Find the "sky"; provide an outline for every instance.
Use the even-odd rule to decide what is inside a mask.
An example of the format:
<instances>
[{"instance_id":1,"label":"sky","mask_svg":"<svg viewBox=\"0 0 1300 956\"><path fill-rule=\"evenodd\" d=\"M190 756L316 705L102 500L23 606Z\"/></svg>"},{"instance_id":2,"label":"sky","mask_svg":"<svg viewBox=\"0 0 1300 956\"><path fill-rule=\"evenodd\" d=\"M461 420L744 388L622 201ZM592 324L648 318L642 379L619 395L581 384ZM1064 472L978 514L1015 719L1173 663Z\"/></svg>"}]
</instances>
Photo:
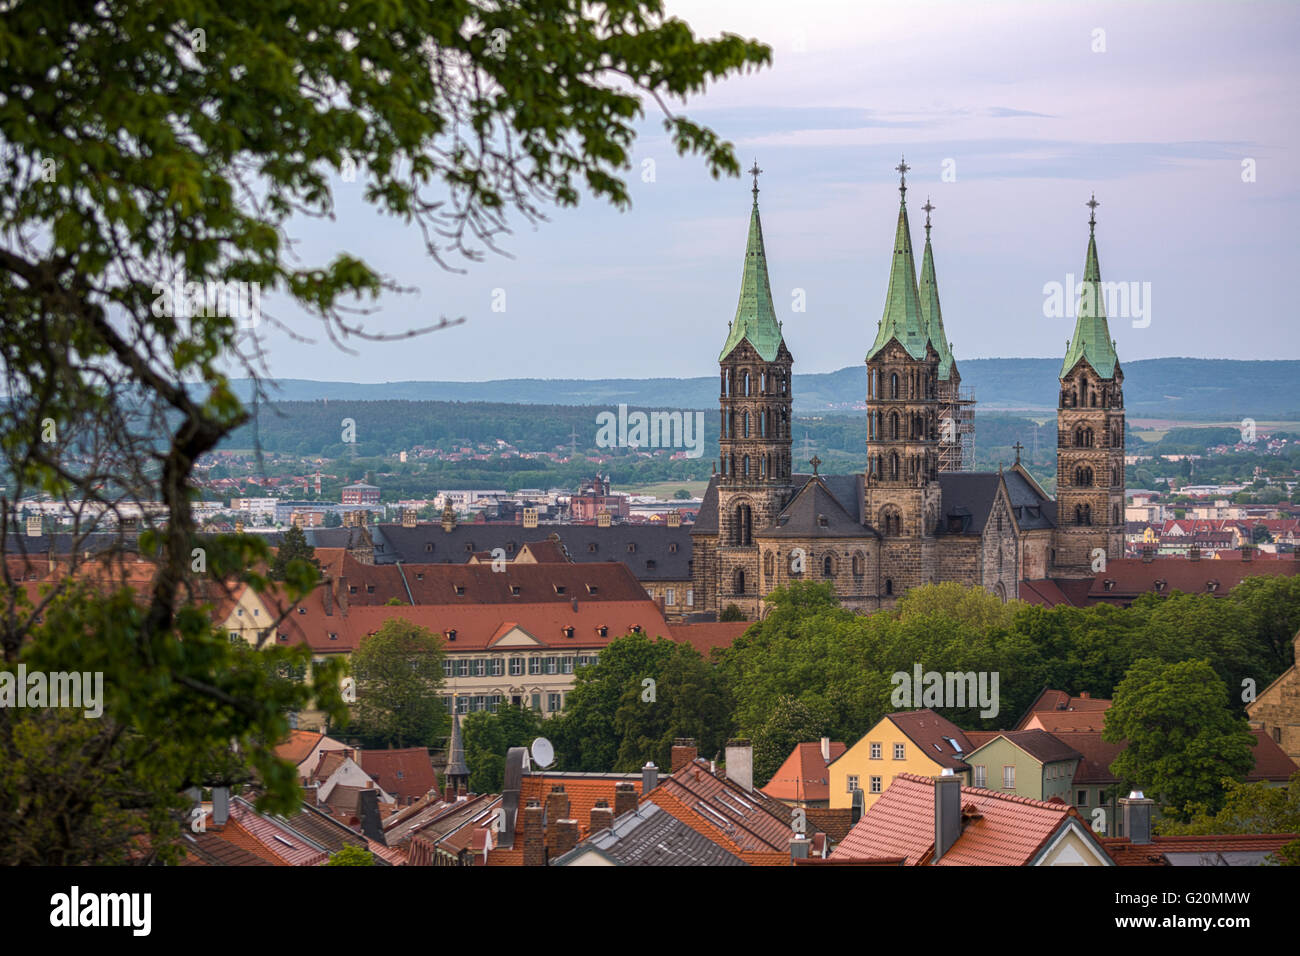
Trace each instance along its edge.
<instances>
[{"instance_id":1,"label":"sky","mask_svg":"<svg viewBox=\"0 0 1300 956\"><path fill-rule=\"evenodd\" d=\"M1131 285L1130 313L1109 323L1122 362L1166 356L1248 359L1300 359L1293 277L1300 250L1296 152L1300 142L1300 3L870 2L866 0L665 0L702 37L730 31L771 45L772 66L729 79L674 109L709 125L734 144L743 169L756 160L762 169L760 203L774 301L798 373L826 372L863 362L883 310L899 199L897 164L906 155L912 238L919 268L926 196L933 202L933 244L946 331L957 359L1062 356L1074 323L1068 315L1049 315L1047 286L1082 276L1088 233L1088 198L1095 192L1101 278ZM273 377L360 382L712 375L736 309L751 200L749 176L712 180L698 158L678 158L662 131L657 105L648 102L629 177L632 207L621 212L589 196L534 227L518 217L502 245L508 252L448 273L427 257L418 230L372 212L361 199L361 182L336 184L336 222L291 224L300 258L319 262L347 249L416 293L386 297L366 327L391 333L462 315L465 324L408 341L356 345L358 356L343 354L306 318L270 298L263 304L316 344L267 331L268 366Z\"/></svg>"}]
</instances>

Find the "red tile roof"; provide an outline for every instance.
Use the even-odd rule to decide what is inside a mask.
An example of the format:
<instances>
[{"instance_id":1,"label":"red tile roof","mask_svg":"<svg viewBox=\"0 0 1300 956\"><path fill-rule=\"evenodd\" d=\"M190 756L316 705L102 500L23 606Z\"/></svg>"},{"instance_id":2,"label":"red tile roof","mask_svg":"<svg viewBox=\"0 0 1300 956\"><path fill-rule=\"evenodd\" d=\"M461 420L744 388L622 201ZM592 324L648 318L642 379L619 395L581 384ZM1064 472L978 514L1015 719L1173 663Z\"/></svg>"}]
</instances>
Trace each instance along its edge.
<instances>
[{"instance_id":1,"label":"red tile roof","mask_svg":"<svg viewBox=\"0 0 1300 956\"><path fill-rule=\"evenodd\" d=\"M829 797L829 786L828 761L823 758L820 742L797 744L791 753L761 791L774 799L790 801L827 801ZM834 760L846 751L847 747L843 742L830 742L829 747L830 762Z\"/></svg>"},{"instance_id":2,"label":"red tile roof","mask_svg":"<svg viewBox=\"0 0 1300 956\"><path fill-rule=\"evenodd\" d=\"M938 865L959 866L1025 865L1031 862L1070 821L1081 821L1077 811L1063 803L1052 803L962 786L963 828L952 848L940 858ZM930 864L934 848L935 779L902 772L891 783L832 854L832 859L877 859L903 856L909 866Z\"/></svg>"},{"instance_id":3,"label":"red tile roof","mask_svg":"<svg viewBox=\"0 0 1300 956\"><path fill-rule=\"evenodd\" d=\"M748 622L714 622L672 625L672 638L681 643L688 643L706 658L714 648L727 648L752 625Z\"/></svg>"},{"instance_id":4,"label":"red tile roof","mask_svg":"<svg viewBox=\"0 0 1300 956\"><path fill-rule=\"evenodd\" d=\"M437 779L427 748L407 748L403 749L373 749L360 751L360 765L367 774L376 780L383 790L404 802L421 798L437 787Z\"/></svg>"},{"instance_id":5,"label":"red tile roof","mask_svg":"<svg viewBox=\"0 0 1300 956\"><path fill-rule=\"evenodd\" d=\"M1099 843L1119 866L1159 866L1170 865L1165 853L1197 853L1213 857L1225 853L1275 853L1288 843L1300 839L1300 834L1257 834L1153 836L1150 844L1133 844L1128 837L1100 838Z\"/></svg>"},{"instance_id":6,"label":"red tile roof","mask_svg":"<svg viewBox=\"0 0 1300 956\"><path fill-rule=\"evenodd\" d=\"M1167 594L1177 591L1193 594L1212 594L1223 596L1248 576L1280 576L1300 574L1300 560L1246 561L1231 558L1220 552L1218 558L1195 560L1177 557L1161 557L1148 562L1138 558L1122 558L1109 561L1105 571L1099 572L1093 579L1087 595L1088 603L1129 603L1139 595L1147 593Z\"/></svg>"},{"instance_id":7,"label":"red tile roof","mask_svg":"<svg viewBox=\"0 0 1300 956\"><path fill-rule=\"evenodd\" d=\"M885 716L928 757L941 766L959 770L968 769L963 757L974 749L963 731L954 724L931 709L926 708L916 710L895 712ZM961 749L955 748L949 740L955 741Z\"/></svg>"},{"instance_id":8,"label":"red tile roof","mask_svg":"<svg viewBox=\"0 0 1300 956\"><path fill-rule=\"evenodd\" d=\"M288 738L276 746L275 753L278 758L297 766L307 759L325 735L321 733L299 730L291 730Z\"/></svg>"},{"instance_id":9,"label":"red tile roof","mask_svg":"<svg viewBox=\"0 0 1300 956\"><path fill-rule=\"evenodd\" d=\"M1246 782L1284 782L1290 779L1300 768L1263 729L1253 729L1252 733L1255 739L1254 746L1254 765L1246 778Z\"/></svg>"}]
</instances>

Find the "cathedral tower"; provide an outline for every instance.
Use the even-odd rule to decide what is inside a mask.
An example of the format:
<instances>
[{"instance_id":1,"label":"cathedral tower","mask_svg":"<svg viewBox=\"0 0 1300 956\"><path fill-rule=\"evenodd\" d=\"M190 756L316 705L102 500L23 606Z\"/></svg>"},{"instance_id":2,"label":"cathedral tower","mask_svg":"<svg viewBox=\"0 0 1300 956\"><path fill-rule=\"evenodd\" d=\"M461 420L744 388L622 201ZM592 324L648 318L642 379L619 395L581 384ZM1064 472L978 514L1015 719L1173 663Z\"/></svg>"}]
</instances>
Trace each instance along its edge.
<instances>
[{"instance_id":1,"label":"cathedral tower","mask_svg":"<svg viewBox=\"0 0 1300 956\"><path fill-rule=\"evenodd\" d=\"M717 468L719 577L720 607L735 603L748 613L756 613L759 599L758 550L753 538L754 532L771 526L793 494L791 453L792 357L783 340L781 325L776 318L770 287L757 196L758 164L748 171L754 176L753 200L739 303L720 357L720 460Z\"/></svg>"},{"instance_id":2,"label":"cathedral tower","mask_svg":"<svg viewBox=\"0 0 1300 956\"><path fill-rule=\"evenodd\" d=\"M1125 418L1122 387L1123 375L1108 328L1095 237L1095 209L1100 203L1090 198L1090 236L1074 334L1069 342L1061 373L1058 420L1057 525L1055 564L1059 573L1069 576L1090 576L1101 568L1100 556L1113 560L1123 556L1125 474L1124 469Z\"/></svg>"},{"instance_id":3,"label":"cathedral tower","mask_svg":"<svg viewBox=\"0 0 1300 956\"><path fill-rule=\"evenodd\" d=\"M931 342L939 356L937 393L940 405L939 418L939 472L958 472L974 468L974 401L970 389L961 390L961 379L945 331L937 286L931 237L930 213L935 209L928 198L922 209L926 212L925 228L926 238L918 292L922 316Z\"/></svg>"},{"instance_id":4,"label":"cathedral tower","mask_svg":"<svg viewBox=\"0 0 1300 956\"><path fill-rule=\"evenodd\" d=\"M867 355L868 464L864 484L864 520L884 537L881 557L882 595L885 601L911 587L930 582L934 574L932 544L939 513L939 376L941 356L932 339L918 290L906 203L905 162L900 162L900 203L886 304L875 341Z\"/></svg>"}]
</instances>

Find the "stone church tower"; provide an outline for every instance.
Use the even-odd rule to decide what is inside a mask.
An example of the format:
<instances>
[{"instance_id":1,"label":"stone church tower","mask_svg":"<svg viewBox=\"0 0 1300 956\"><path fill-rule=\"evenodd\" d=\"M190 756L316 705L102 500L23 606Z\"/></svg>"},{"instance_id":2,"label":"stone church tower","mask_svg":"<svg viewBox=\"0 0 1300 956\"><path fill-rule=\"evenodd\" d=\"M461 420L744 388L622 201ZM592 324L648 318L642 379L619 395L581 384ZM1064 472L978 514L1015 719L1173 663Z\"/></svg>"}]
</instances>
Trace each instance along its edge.
<instances>
[{"instance_id":1,"label":"stone church tower","mask_svg":"<svg viewBox=\"0 0 1300 956\"><path fill-rule=\"evenodd\" d=\"M881 567L888 570L881 597L887 598L934 579L934 538L940 510L939 459L939 379L941 356L931 341L930 328L919 296L906 204L906 164L900 161L900 203L886 305L875 340L866 357L867 372L868 460L864 484L864 518L882 537Z\"/></svg>"},{"instance_id":2,"label":"stone church tower","mask_svg":"<svg viewBox=\"0 0 1300 956\"><path fill-rule=\"evenodd\" d=\"M756 614L760 597L758 554L753 533L771 526L794 494L791 457L792 357L785 344L771 295L759 209L757 177L760 172L756 164L750 171L754 178L753 199L739 303L720 357L720 459L717 470L718 537L717 584L723 607L733 602L748 614Z\"/></svg>"},{"instance_id":3,"label":"stone church tower","mask_svg":"<svg viewBox=\"0 0 1300 956\"><path fill-rule=\"evenodd\" d=\"M1123 375L1107 323L1095 237L1095 209L1098 204L1094 197L1086 204L1091 208L1089 241L1074 336L1069 342L1061 373L1058 417L1057 524L1054 565L1060 576L1087 577L1100 570L1100 552L1109 560L1123 557L1125 487Z\"/></svg>"}]
</instances>

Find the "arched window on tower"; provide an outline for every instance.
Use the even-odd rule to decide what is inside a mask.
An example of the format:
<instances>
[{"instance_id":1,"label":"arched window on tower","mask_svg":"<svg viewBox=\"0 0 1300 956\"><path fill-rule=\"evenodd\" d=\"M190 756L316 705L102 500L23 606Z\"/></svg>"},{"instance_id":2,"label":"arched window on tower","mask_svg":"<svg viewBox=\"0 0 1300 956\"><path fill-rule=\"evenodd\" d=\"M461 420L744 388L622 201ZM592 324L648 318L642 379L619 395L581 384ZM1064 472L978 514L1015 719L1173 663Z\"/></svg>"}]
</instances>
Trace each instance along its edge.
<instances>
[{"instance_id":1,"label":"arched window on tower","mask_svg":"<svg viewBox=\"0 0 1300 956\"><path fill-rule=\"evenodd\" d=\"M766 370L762 370L760 374L760 393L766 395L768 392L769 386L768 373Z\"/></svg>"},{"instance_id":2,"label":"arched window on tower","mask_svg":"<svg viewBox=\"0 0 1300 956\"><path fill-rule=\"evenodd\" d=\"M1094 443L1094 435L1093 430L1089 427L1082 425L1076 428L1074 435L1074 443L1076 447L1093 447Z\"/></svg>"},{"instance_id":3,"label":"arched window on tower","mask_svg":"<svg viewBox=\"0 0 1300 956\"><path fill-rule=\"evenodd\" d=\"M898 481L900 475L900 460L897 453L891 453L890 460L890 480Z\"/></svg>"},{"instance_id":4,"label":"arched window on tower","mask_svg":"<svg viewBox=\"0 0 1300 956\"><path fill-rule=\"evenodd\" d=\"M1077 486L1087 487L1092 485L1094 477L1092 467L1082 465L1076 467L1074 477L1074 484Z\"/></svg>"},{"instance_id":5,"label":"arched window on tower","mask_svg":"<svg viewBox=\"0 0 1300 956\"><path fill-rule=\"evenodd\" d=\"M896 440L901 437L900 434L900 422L899 415L895 412L891 413L890 422L890 432L889 437Z\"/></svg>"},{"instance_id":6,"label":"arched window on tower","mask_svg":"<svg viewBox=\"0 0 1300 956\"><path fill-rule=\"evenodd\" d=\"M766 580L771 583L773 579L774 569L774 558L772 552L768 551L764 556L763 568Z\"/></svg>"},{"instance_id":7,"label":"arched window on tower","mask_svg":"<svg viewBox=\"0 0 1300 956\"><path fill-rule=\"evenodd\" d=\"M823 557L823 576L829 578L834 576L835 572L833 557L829 554Z\"/></svg>"},{"instance_id":8,"label":"arched window on tower","mask_svg":"<svg viewBox=\"0 0 1300 956\"><path fill-rule=\"evenodd\" d=\"M746 438L750 437L750 416L748 411L744 411L742 414L742 437Z\"/></svg>"},{"instance_id":9,"label":"arched window on tower","mask_svg":"<svg viewBox=\"0 0 1300 956\"><path fill-rule=\"evenodd\" d=\"M852 574L856 577L862 577L865 572L863 553L859 551L854 553L852 557Z\"/></svg>"},{"instance_id":10,"label":"arched window on tower","mask_svg":"<svg viewBox=\"0 0 1300 956\"><path fill-rule=\"evenodd\" d=\"M722 372L721 391L722 397L730 397L731 393L731 373L729 369L724 369Z\"/></svg>"},{"instance_id":11,"label":"arched window on tower","mask_svg":"<svg viewBox=\"0 0 1300 956\"><path fill-rule=\"evenodd\" d=\"M746 454L743 458L743 471L742 473L743 477L749 477L750 473L750 456Z\"/></svg>"},{"instance_id":12,"label":"arched window on tower","mask_svg":"<svg viewBox=\"0 0 1300 956\"><path fill-rule=\"evenodd\" d=\"M891 380L890 397L896 400L899 396L899 376L895 373L891 373Z\"/></svg>"},{"instance_id":13,"label":"arched window on tower","mask_svg":"<svg viewBox=\"0 0 1300 956\"><path fill-rule=\"evenodd\" d=\"M733 582L734 594L743 595L746 590L745 574L743 569L737 569L733 577Z\"/></svg>"}]
</instances>

